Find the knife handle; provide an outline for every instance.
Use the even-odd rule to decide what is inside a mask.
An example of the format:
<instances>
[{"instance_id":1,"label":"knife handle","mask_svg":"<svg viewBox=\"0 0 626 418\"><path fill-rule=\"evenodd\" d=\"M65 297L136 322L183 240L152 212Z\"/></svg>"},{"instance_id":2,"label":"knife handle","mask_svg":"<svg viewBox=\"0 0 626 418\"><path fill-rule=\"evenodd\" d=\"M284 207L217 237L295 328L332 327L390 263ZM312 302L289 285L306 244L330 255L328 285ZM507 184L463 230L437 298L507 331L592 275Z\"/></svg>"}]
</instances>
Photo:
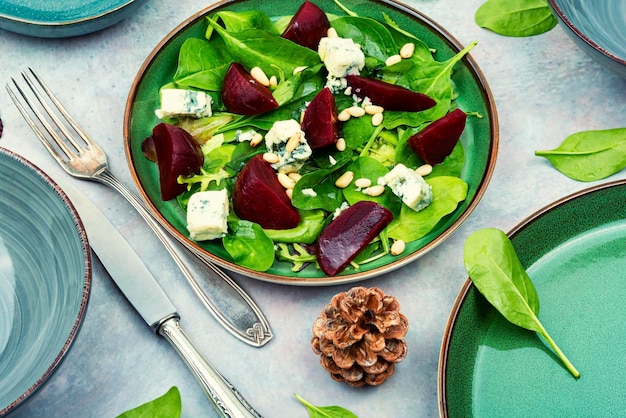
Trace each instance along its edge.
<instances>
[{"instance_id":1,"label":"knife handle","mask_svg":"<svg viewBox=\"0 0 626 418\"><path fill-rule=\"evenodd\" d=\"M166 339L173 346L184 361L216 408L224 417L235 418L262 418L262 416L252 408L234 386L227 381L202 355L196 348L186 335L181 326L178 317L174 316L162 323L158 329L158 333Z\"/></svg>"}]
</instances>

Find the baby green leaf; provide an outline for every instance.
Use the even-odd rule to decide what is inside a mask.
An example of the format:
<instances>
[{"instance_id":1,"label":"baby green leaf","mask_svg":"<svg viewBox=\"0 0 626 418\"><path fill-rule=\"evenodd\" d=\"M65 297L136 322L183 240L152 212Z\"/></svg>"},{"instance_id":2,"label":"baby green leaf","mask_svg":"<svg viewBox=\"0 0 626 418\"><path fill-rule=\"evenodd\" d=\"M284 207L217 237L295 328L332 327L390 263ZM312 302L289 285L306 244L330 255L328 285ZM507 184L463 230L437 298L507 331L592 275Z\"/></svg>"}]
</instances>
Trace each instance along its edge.
<instances>
[{"instance_id":1,"label":"baby green leaf","mask_svg":"<svg viewBox=\"0 0 626 418\"><path fill-rule=\"evenodd\" d=\"M182 403L179 391L177 387L173 386L164 395L121 414L116 418L141 418L145 417L160 418L178 418L181 416L182 408Z\"/></svg>"},{"instance_id":2,"label":"baby green leaf","mask_svg":"<svg viewBox=\"0 0 626 418\"><path fill-rule=\"evenodd\" d=\"M488 0L479 7L475 14L475 21L479 26L493 31L501 35L516 37L523 37L536 35L547 32L557 25L557 21L552 12L546 0Z\"/></svg>"},{"instance_id":3,"label":"baby green leaf","mask_svg":"<svg viewBox=\"0 0 626 418\"><path fill-rule=\"evenodd\" d=\"M258 224L243 220L228 221L229 234L223 237L222 241L225 249L231 256L236 264L258 271L266 271L272 266L275 253L274 244L270 238L268 238L264 231Z\"/></svg>"},{"instance_id":4,"label":"baby green leaf","mask_svg":"<svg viewBox=\"0 0 626 418\"><path fill-rule=\"evenodd\" d=\"M561 172L572 179L580 181L593 181L603 179L620 171L626 167L626 128L617 128L605 130L585 131L576 133L567 137L558 148L551 150L535 151L535 155L546 158Z\"/></svg>"},{"instance_id":5,"label":"baby green leaf","mask_svg":"<svg viewBox=\"0 0 626 418\"><path fill-rule=\"evenodd\" d=\"M310 418L358 418L355 414L344 408L337 406L325 406L321 407L315 406L308 402L297 394L294 394L294 397L308 410Z\"/></svg>"},{"instance_id":6,"label":"baby green leaf","mask_svg":"<svg viewBox=\"0 0 626 418\"><path fill-rule=\"evenodd\" d=\"M538 333L546 340L560 358L566 367L575 378L580 377L580 373L566 357L547 332L538 318L539 308L539 300L532 282L519 260L512 244L505 233L495 228L485 228L474 232L467 238L464 248L464 259L465 267L471 279L478 290L507 320L513 324Z\"/></svg>"}]
</instances>

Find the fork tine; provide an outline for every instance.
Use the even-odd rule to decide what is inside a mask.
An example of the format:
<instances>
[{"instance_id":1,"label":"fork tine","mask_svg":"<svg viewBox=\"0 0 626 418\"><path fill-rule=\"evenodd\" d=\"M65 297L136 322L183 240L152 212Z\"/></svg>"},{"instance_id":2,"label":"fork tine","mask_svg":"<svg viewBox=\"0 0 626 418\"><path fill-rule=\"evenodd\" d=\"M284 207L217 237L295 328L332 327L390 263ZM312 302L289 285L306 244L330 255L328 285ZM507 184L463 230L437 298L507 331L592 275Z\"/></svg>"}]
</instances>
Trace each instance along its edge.
<instances>
[{"instance_id":1,"label":"fork tine","mask_svg":"<svg viewBox=\"0 0 626 418\"><path fill-rule=\"evenodd\" d=\"M50 125L37 109L32 106L26 95L15 79L11 77L11 79L15 87L24 101L28 106L44 128L65 154L63 157L52 144L48 138L34 120L8 84L6 84L7 91L10 97L28 124L47 150L59 161L64 161L72 156L73 153L71 151L60 138L55 138L56 134Z\"/></svg>"},{"instance_id":2,"label":"fork tine","mask_svg":"<svg viewBox=\"0 0 626 418\"><path fill-rule=\"evenodd\" d=\"M63 116L75 131L88 146L96 148L100 148L81 127L57 98L55 94L51 91L47 85L31 67L28 67L28 70L36 80L45 93L47 94L52 103L54 103L58 110Z\"/></svg>"}]
</instances>

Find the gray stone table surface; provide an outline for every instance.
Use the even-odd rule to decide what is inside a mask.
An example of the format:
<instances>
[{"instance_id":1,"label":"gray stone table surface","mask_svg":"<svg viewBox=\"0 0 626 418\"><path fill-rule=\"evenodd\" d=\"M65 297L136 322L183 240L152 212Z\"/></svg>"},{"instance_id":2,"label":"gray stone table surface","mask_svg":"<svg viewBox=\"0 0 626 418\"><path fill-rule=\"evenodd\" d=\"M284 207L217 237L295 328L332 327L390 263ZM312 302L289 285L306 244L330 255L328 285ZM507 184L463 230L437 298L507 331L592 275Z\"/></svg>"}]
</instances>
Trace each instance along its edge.
<instances>
[{"instance_id":1,"label":"gray stone table surface","mask_svg":"<svg viewBox=\"0 0 626 418\"><path fill-rule=\"evenodd\" d=\"M465 45L477 39L479 44L470 52L484 73L495 98L499 117L500 143L496 167L487 192L469 219L445 242L415 262L389 274L359 283L378 287L399 298L403 313L409 318L408 356L390 380L378 387L355 389L331 380L310 348L311 326L322 308L337 293L353 286L297 287L272 284L243 277L235 277L265 311L276 337L262 348L252 348L225 333L198 301L146 224L122 198L99 184L74 181L97 204L154 271L160 271L158 279L179 310L185 329L203 353L265 417L307 417L307 412L293 396L295 392L317 405L341 405L361 417L438 417L437 380L440 347L451 307L467 277L461 258L465 238L477 228L496 227L507 231L550 202L596 184L576 182L562 175L532 152L556 147L567 135L584 130L626 127L626 80L598 65L574 45L559 26L543 35L526 38L507 38L479 28L472 17L483 0L411 0L406 3L431 17ZM188 370L165 340L153 334L122 296L99 263L94 258L93 287L86 318L70 352L46 385L15 413L14 417L112 417L165 393L172 385L180 388L184 417L213 417L218 416ZM163 37L189 16L212 3L205 0L160 1L148 0L131 17L101 32L68 39L39 39L0 30L0 81L3 85L29 65L43 76L93 137L106 149L113 172L134 189L122 144L124 107L132 81L146 57ZM2 88L0 95L0 116L5 125L0 145L20 154L57 179L65 175L38 142ZM626 178L624 171L600 182Z\"/></svg>"}]
</instances>

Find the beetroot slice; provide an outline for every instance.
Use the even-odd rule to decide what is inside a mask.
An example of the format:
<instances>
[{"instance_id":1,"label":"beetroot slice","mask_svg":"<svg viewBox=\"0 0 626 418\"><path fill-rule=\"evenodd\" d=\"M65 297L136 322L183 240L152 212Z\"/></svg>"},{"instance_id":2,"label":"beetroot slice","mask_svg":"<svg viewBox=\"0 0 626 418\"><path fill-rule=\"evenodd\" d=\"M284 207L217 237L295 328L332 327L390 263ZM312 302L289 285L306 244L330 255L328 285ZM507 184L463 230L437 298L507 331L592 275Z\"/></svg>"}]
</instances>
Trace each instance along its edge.
<instances>
[{"instance_id":1,"label":"beetroot slice","mask_svg":"<svg viewBox=\"0 0 626 418\"><path fill-rule=\"evenodd\" d=\"M422 160L431 165L440 164L447 156L451 154L465 127L467 115L461 109L455 109L439 119L433 122L421 131L409 138L408 143L413 150Z\"/></svg>"},{"instance_id":2,"label":"beetroot slice","mask_svg":"<svg viewBox=\"0 0 626 418\"><path fill-rule=\"evenodd\" d=\"M182 128L162 122L155 126L152 133L152 140L156 154L159 173L162 200L166 201L174 198L186 190L186 186L177 182L178 176L187 176L196 173L198 173L204 162L204 158L199 145L189 133Z\"/></svg>"},{"instance_id":3,"label":"beetroot slice","mask_svg":"<svg viewBox=\"0 0 626 418\"><path fill-rule=\"evenodd\" d=\"M347 85L352 88L352 93L361 98L369 98L371 102L382 107L386 110L405 111L409 111L413 112L426 110L436 105L435 100L424 94L415 92L411 90L379 80L363 77L356 75L346 75Z\"/></svg>"},{"instance_id":4,"label":"beetroot slice","mask_svg":"<svg viewBox=\"0 0 626 418\"><path fill-rule=\"evenodd\" d=\"M343 270L393 219L391 211L376 202L368 201L359 201L344 211L323 230L318 240L317 258L321 269L329 276L334 276Z\"/></svg>"},{"instance_id":5,"label":"beetroot slice","mask_svg":"<svg viewBox=\"0 0 626 418\"><path fill-rule=\"evenodd\" d=\"M320 39L327 36L328 29L330 28L330 24L326 15L318 6L308 1L304 1L292 18L282 35L283 38L290 40L300 45L311 49L317 51Z\"/></svg>"},{"instance_id":6,"label":"beetroot slice","mask_svg":"<svg viewBox=\"0 0 626 418\"><path fill-rule=\"evenodd\" d=\"M280 184L274 171L270 165L262 159L262 155L256 155L248 161L240 173L235 183L232 194L233 208L236 214L241 218L258 224L265 229L289 229L294 228L300 223L300 215L293 206L284 189Z\"/></svg>"},{"instance_id":7,"label":"beetroot slice","mask_svg":"<svg viewBox=\"0 0 626 418\"><path fill-rule=\"evenodd\" d=\"M274 109L279 106L269 89L256 81L244 68L240 63L231 63L224 78L221 95L224 106L231 112L244 115L257 115Z\"/></svg>"},{"instance_id":8,"label":"beetroot slice","mask_svg":"<svg viewBox=\"0 0 626 418\"><path fill-rule=\"evenodd\" d=\"M335 144L340 134L340 127L337 112L336 101L330 89L324 88L313 98L307 107L304 116L301 127L305 134L306 139L310 147L314 149L324 147L333 144Z\"/></svg>"}]
</instances>

